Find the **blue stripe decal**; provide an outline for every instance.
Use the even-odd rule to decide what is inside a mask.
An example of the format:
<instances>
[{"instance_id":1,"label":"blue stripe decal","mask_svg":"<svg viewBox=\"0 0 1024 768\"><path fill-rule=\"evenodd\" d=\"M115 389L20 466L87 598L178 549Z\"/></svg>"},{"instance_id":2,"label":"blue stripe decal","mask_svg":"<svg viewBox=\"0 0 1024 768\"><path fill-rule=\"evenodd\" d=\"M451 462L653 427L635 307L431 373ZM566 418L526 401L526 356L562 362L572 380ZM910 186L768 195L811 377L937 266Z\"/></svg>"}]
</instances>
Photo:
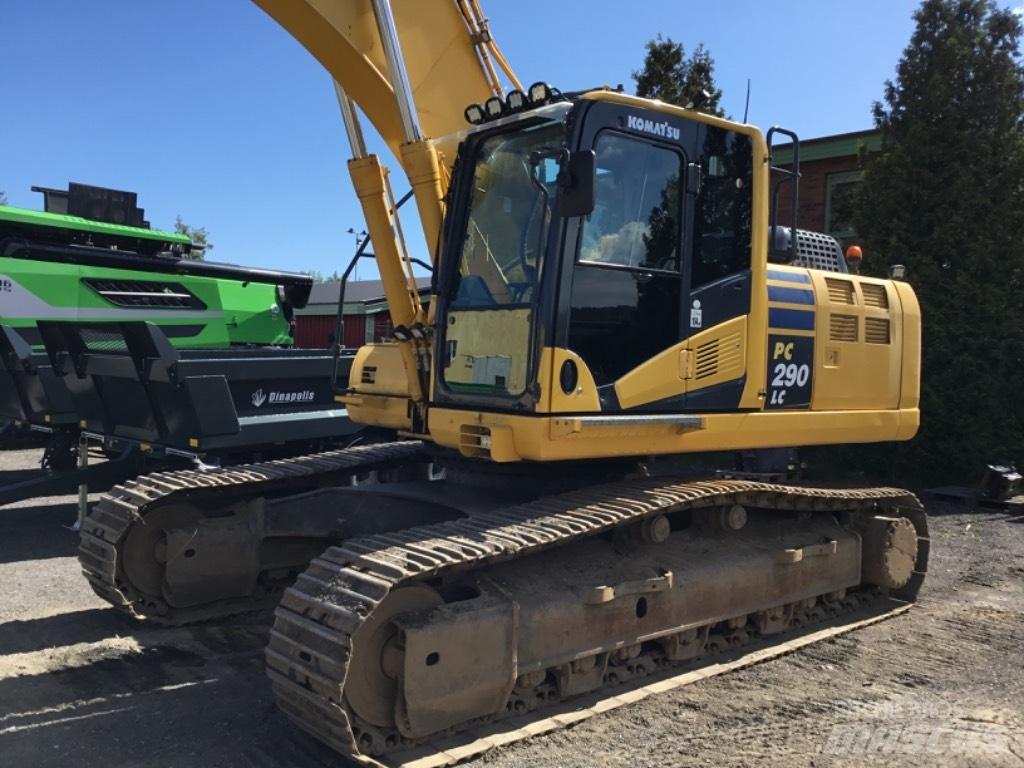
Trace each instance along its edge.
<instances>
[{"instance_id":1,"label":"blue stripe decal","mask_svg":"<svg viewBox=\"0 0 1024 768\"><path fill-rule=\"evenodd\" d=\"M768 272L768 278L777 280L810 284L811 280L809 275L802 273L792 273L769 269Z\"/></svg>"},{"instance_id":2,"label":"blue stripe decal","mask_svg":"<svg viewBox=\"0 0 1024 768\"><path fill-rule=\"evenodd\" d=\"M814 305L814 293L809 289L791 288L768 285L768 296L771 301Z\"/></svg>"},{"instance_id":3,"label":"blue stripe decal","mask_svg":"<svg viewBox=\"0 0 1024 768\"><path fill-rule=\"evenodd\" d=\"M779 328L793 330L814 330L815 324L815 313L811 311L777 308L769 308L769 326L773 328Z\"/></svg>"}]
</instances>

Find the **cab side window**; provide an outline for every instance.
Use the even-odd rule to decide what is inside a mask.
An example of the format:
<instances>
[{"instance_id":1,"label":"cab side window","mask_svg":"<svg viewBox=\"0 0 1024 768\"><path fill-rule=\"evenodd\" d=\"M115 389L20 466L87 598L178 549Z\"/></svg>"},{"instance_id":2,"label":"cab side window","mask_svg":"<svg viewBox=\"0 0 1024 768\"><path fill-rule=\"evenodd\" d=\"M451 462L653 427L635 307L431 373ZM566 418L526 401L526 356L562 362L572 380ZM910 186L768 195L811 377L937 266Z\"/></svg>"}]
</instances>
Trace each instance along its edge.
<instances>
[{"instance_id":1,"label":"cab side window","mask_svg":"<svg viewBox=\"0 0 1024 768\"><path fill-rule=\"evenodd\" d=\"M601 133L594 146L596 157L595 209L583 223L580 243L579 260L584 263L653 271L678 272L680 265L680 198L681 156L670 149L611 132Z\"/></svg>"},{"instance_id":2,"label":"cab side window","mask_svg":"<svg viewBox=\"0 0 1024 768\"><path fill-rule=\"evenodd\" d=\"M752 147L749 137L716 127L708 127L700 158L702 169L702 184L695 201L693 232L693 268L691 285L694 289L721 278L749 269L751 257L752 171Z\"/></svg>"}]
</instances>

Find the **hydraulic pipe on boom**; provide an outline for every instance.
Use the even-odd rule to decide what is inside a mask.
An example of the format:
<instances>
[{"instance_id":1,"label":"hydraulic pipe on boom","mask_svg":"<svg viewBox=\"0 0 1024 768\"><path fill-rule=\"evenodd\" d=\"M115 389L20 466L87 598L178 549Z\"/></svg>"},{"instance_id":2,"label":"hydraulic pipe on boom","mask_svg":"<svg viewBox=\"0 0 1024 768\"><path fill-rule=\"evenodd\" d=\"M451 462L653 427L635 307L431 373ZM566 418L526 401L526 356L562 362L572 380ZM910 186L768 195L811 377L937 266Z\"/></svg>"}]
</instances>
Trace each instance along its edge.
<instances>
[{"instance_id":1,"label":"hydraulic pipe on boom","mask_svg":"<svg viewBox=\"0 0 1024 768\"><path fill-rule=\"evenodd\" d=\"M338 81L334 80L334 87L353 158L357 159L365 157L367 153L364 136L358 118L354 104Z\"/></svg>"},{"instance_id":2,"label":"hydraulic pipe on boom","mask_svg":"<svg viewBox=\"0 0 1024 768\"><path fill-rule=\"evenodd\" d=\"M430 142L424 140L418 118L413 95L389 0L372 0L374 12L387 63L389 79L392 83L397 108L401 117L405 142L400 147L402 162L413 190L431 257L436 259L437 241L440 235L444 211L442 202L444 195L437 153Z\"/></svg>"}]
</instances>

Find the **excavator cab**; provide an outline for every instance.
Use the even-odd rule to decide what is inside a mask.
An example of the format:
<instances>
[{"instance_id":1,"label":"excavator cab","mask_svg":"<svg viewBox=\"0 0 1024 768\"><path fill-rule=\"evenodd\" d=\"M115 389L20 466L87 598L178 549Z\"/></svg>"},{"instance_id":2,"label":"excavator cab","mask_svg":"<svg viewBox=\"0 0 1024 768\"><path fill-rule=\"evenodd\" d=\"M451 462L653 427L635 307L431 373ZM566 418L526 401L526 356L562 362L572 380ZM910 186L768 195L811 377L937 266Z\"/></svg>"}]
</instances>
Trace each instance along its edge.
<instances>
[{"instance_id":1,"label":"excavator cab","mask_svg":"<svg viewBox=\"0 0 1024 768\"><path fill-rule=\"evenodd\" d=\"M753 187L753 144L750 136L696 120L678 119L620 102L581 98L482 126L462 143L453 186L438 283L437 331L439 358L432 396L435 404L528 412L552 408L542 363L557 350L570 351L559 386L578 403L575 409L619 412L639 404L645 412L676 412L689 407L682 389L641 403L623 403L615 385L641 365L706 327L748 314L751 286ZM712 398L717 409L737 408L744 383L742 370ZM593 175L581 179L580 168Z\"/></svg>"}]
</instances>

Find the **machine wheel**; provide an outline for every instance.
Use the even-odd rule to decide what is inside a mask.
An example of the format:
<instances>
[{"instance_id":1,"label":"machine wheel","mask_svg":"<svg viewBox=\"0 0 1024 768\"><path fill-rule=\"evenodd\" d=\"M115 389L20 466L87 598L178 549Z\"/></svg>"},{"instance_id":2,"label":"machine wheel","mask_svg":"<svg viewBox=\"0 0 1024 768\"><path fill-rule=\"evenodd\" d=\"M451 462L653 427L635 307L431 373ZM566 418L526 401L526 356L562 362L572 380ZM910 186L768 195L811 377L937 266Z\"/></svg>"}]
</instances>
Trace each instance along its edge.
<instances>
[{"instance_id":1,"label":"machine wheel","mask_svg":"<svg viewBox=\"0 0 1024 768\"><path fill-rule=\"evenodd\" d=\"M390 619L408 612L428 610L441 604L443 600L435 590L421 585L412 585L395 590L386 597L354 635L352 641L352 658L345 684L345 696L353 711L366 722L382 727L394 727L396 698L398 689L397 679L401 664L402 652L398 645L398 631Z\"/></svg>"},{"instance_id":2,"label":"machine wheel","mask_svg":"<svg viewBox=\"0 0 1024 768\"><path fill-rule=\"evenodd\" d=\"M156 510L146 516L141 523L131 528L125 541L122 554L123 569L131 584L146 595L158 598L163 598L164 568L168 559L165 529L179 527L202 520L203 515L194 505L178 503Z\"/></svg>"}]
</instances>

